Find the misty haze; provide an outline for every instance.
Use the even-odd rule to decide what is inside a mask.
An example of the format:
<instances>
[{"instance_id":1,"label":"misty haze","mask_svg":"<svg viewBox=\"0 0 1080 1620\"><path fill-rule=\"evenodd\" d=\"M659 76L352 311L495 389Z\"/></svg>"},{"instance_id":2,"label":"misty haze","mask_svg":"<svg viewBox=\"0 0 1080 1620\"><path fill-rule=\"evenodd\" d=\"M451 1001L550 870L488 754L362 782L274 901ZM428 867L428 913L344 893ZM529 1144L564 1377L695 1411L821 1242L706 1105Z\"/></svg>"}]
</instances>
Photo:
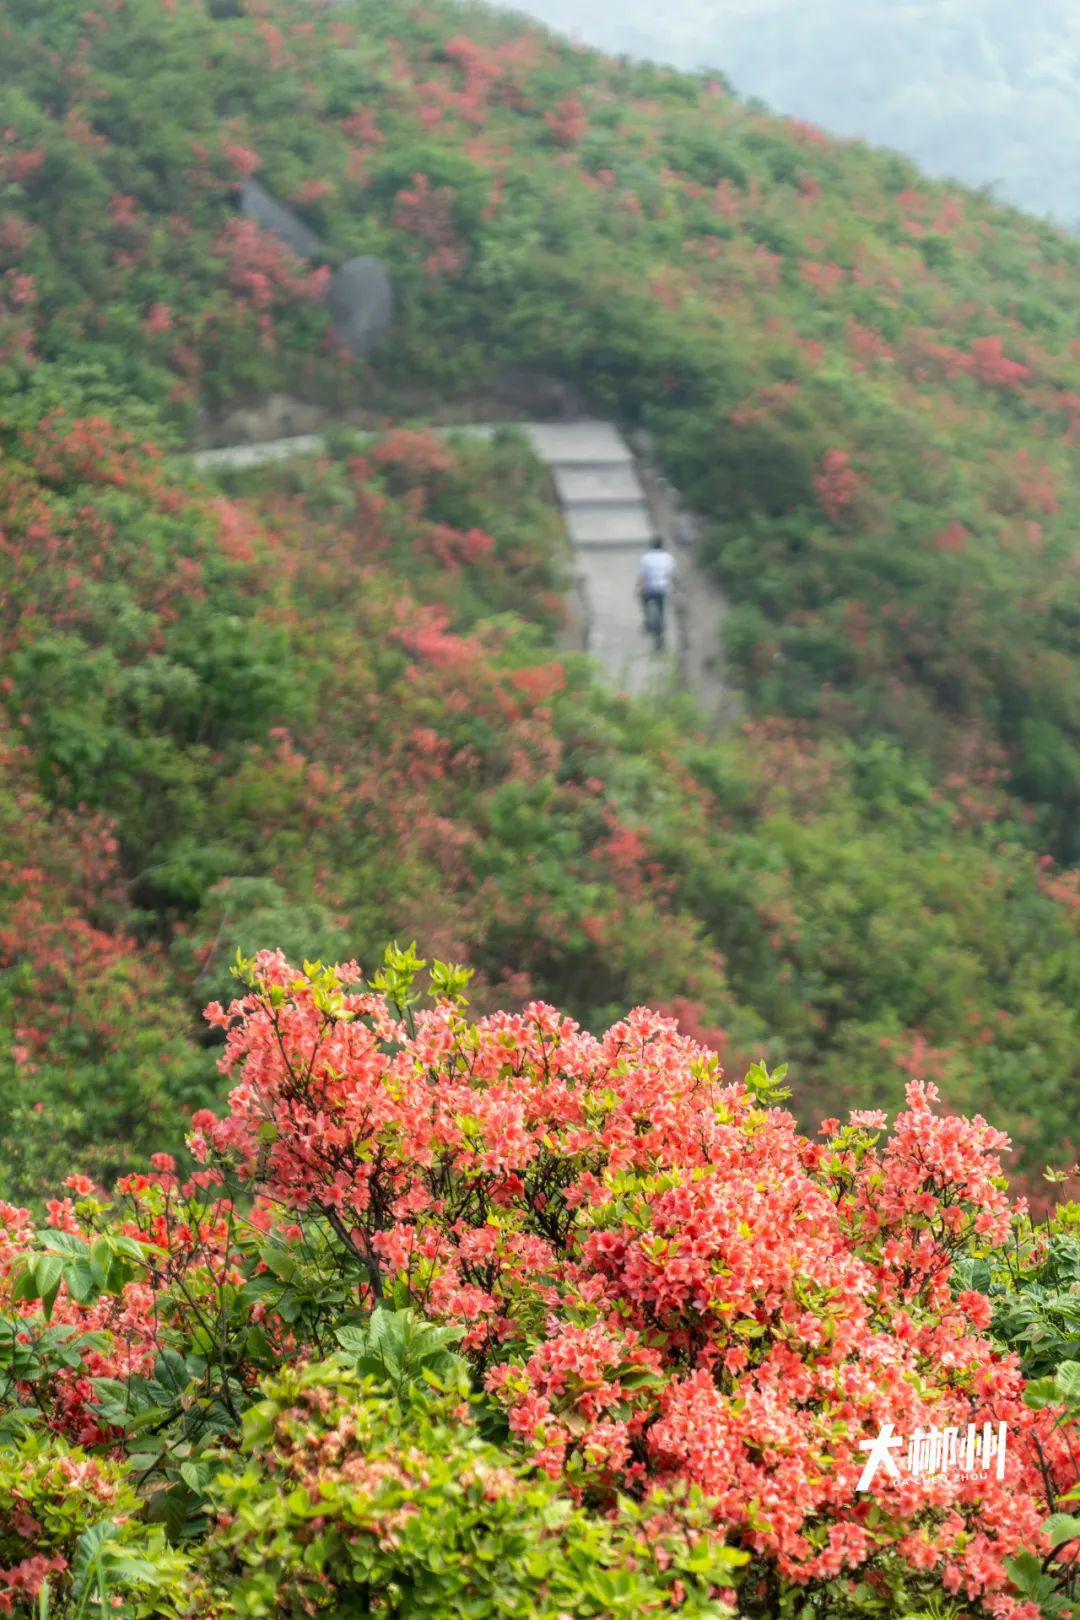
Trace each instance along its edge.
<instances>
[{"instance_id":1,"label":"misty haze","mask_svg":"<svg viewBox=\"0 0 1080 1620\"><path fill-rule=\"evenodd\" d=\"M1066 0L1045 0L1036 7L1019 7L1011 0L822 0L808 7L799 0L676 0L661 9L646 0L527 0L518 9L589 44L693 68L719 68L741 95L760 97L779 113L814 121L839 134L858 136L904 152L934 175L992 187L996 196L1074 227L1080 222L1080 174L1069 158L1080 136L1080 11Z\"/></svg>"}]
</instances>

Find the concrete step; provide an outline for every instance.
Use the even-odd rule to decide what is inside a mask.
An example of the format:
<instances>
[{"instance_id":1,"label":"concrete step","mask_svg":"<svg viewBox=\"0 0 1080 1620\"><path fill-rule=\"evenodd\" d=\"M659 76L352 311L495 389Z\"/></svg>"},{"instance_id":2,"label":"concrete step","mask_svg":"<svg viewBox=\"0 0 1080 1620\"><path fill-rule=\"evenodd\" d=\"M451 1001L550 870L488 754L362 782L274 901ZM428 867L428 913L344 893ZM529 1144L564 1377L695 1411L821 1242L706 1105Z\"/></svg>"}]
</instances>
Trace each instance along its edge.
<instances>
[{"instance_id":1,"label":"concrete step","mask_svg":"<svg viewBox=\"0 0 1080 1620\"><path fill-rule=\"evenodd\" d=\"M652 520L644 504L639 502L614 502L607 504L569 505L564 510L566 526L572 542L579 545L604 545L645 546L653 539L654 531Z\"/></svg>"},{"instance_id":2,"label":"concrete step","mask_svg":"<svg viewBox=\"0 0 1080 1620\"><path fill-rule=\"evenodd\" d=\"M559 496L565 506L592 504L625 503L641 503L646 498L635 467L631 464L612 466L569 466L558 464L551 469Z\"/></svg>"},{"instance_id":3,"label":"concrete step","mask_svg":"<svg viewBox=\"0 0 1080 1620\"><path fill-rule=\"evenodd\" d=\"M596 466L633 465L633 453L611 423L586 421L578 423L549 423L525 424L522 428L540 458L553 465L568 466L592 465Z\"/></svg>"}]
</instances>

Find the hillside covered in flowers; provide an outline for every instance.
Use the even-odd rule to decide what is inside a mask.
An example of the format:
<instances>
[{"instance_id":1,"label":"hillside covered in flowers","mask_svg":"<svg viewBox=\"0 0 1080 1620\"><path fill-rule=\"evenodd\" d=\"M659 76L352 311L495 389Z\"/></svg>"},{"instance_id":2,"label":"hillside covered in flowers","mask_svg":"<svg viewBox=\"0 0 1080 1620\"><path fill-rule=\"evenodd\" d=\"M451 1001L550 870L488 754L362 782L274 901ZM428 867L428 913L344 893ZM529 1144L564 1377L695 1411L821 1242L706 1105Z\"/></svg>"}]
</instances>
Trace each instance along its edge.
<instances>
[{"instance_id":1,"label":"hillside covered in flowers","mask_svg":"<svg viewBox=\"0 0 1080 1620\"><path fill-rule=\"evenodd\" d=\"M807 1121L848 1105L895 1107L909 1079L937 1081L957 1107L981 1107L1014 1136L1028 1183L1077 1157L1080 882L1076 873L1080 621L1074 419L1080 409L1075 243L981 199L924 183L900 162L743 107L714 82L595 58L520 22L472 10L131 1L88 10L58 1L5 9L0 107L0 398L6 828L3 975L12 1163L21 1193L45 1188L76 1141L111 1168L216 1086L196 1013L240 946L336 957L412 937L475 968L481 1004L520 1005L537 993L598 1024L643 1001L672 1010L735 1066L761 1055L793 1062ZM601 410L655 433L661 462L706 517L705 552L736 606L726 625L728 678L744 688L750 719L738 736L706 736L691 711L648 712L604 695L556 645L565 562L538 470L509 442L487 454L391 429L377 446L345 442L321 461L199 492L172 459L202 418L275 389L390 424L484 391L496 370L538 366L580 386ZM320 298L334 263L365 250L390 266L398 305L393 340L366 366L339 351ZM255 173L327 243L325 264L301 263L237 213L238 185Z\"/></svg>"},{"instance_id":2,"label":"hillside covered in flowers","mask_svg":"<svg viewBox=\"0 0 1080 1620\"><path fill-rule=\"evenodd\" d=\"M583 660L554 650L566 557L540 469L510 431L489 448L402 429L270 472L238 475L232 495L190 489L156 451L95 417L44 413L32 387L5 435L0 526L5 579L2 996L8 1025L5 1158L9 1194L45 1195L72 1161L106 1176L165 1140L179 1147L190 1108L217 1095L213 1048L199 1029L202 1005L229 993L231 961L271 939L303 959L340 957L351 942L412 938L475 969L474 1000L487 1009L547 996L593 1024L644 1002L673 1014L736 1072L758 1057L793 1062L807 1120L851 1107L894 1107L910 1079L940 1083L954 1107L983 1109L1016 1137L1019 1167L1038 1191L1044 1164L1073 1162L1080 961L1074 880L1047 860L999 777L934 781L886 738L853 743L774 717L755 720L727 740L705 736L689 707L649 711L598 688Z\"/></svg>"},{"instance_id":3,"label":"hillside covered in flowers","mask_svg":"<svg viewBox=\"0 0 1080 1620\"><path fill-rule=\"evenodd\" d=\"M57 361L91 391L133 395L186 435L194 413L288 380L308 396L371 403L426 383L443 399L483 381L495 364L538 365L584 387L598 409L656 432L668 473L716 524L714 562L739 606L731 651L756 704L850 735L887 734L940 769L963 753L988 770L1004 763L1010 785L1032 806L1053 855L1075 855L1080 794L1075 455L1080 389L1075 318L1077 242L972 195L925 182L903 162L741 106L718 81L604 61L523 23L453 5L296 7L292 4L135 0L88 9L68 0L14 0L4 21L2 356L12 377ZM362 251L379 254L392 269L401 309L394 343L371 378L335 357L319 298L333 264ZM235 213L238 183L252 174L298 211L326 245L326 265L301 265Z\"/></svg>"},{"instance_id":4,"label":"hillside covered in flowers","mask_svg":"<svg viewBox=\"0 0 1080 1620\"><path fill-rule=\"evenodd\" d=\"M1074 241L881 155L739 104L720 82L602 59L501 14L447 3L314 5L291 0L8 0L0 17L0 1579L0 1612L44 1620L385 1615L812 1620L1068 1620L1077 1600L1080 1208L1063 1198L1080 1151L1080 856L1079 249ZM634 702L607 689L566 637L567 546L543 469L510 425L480 443L425 428L539 372L655 442L658 463L703 517L702 558L732 600L723 653L746 720L722 734L685 697ZM196 476L185 450L273 392L367 424L286 465ZM887 1422L905 1435L1009 1432L1008 1466L857 1484L866 1446ZM394 285L394 331L367 363L340 347L324 300L335 269L364 253L381 259ZM255 175L323 244L301 261L239 211L240 186Z\"/></svg>"}]
</instances>

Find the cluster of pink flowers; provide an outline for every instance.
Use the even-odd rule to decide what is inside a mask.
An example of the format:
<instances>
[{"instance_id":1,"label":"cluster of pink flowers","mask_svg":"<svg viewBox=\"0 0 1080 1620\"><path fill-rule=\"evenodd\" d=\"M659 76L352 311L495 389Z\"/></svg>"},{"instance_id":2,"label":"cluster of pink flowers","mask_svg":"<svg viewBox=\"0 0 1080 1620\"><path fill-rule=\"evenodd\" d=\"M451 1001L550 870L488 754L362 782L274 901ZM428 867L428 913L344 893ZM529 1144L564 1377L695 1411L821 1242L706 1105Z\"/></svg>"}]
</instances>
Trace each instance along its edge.
<instances>
[{"instance_id":1,"label":"cluster of pink flowers","mask_svg":"<svg viewBox=\"0 0 1080 1620\"><path fill-rule=\"evenodd\" d=\"M428 174L416 173L411 188L403 188L397 195L393 220L395 228L417 238L425 250L423 261L425 272L432 281L454 273L464 265L465 253L455 227L453 191L447 186L434 187Z\"/></svg>"},{"instance_id":2,"label":"cluster of pink flowers","mask_svg":"<svg viewBox=\"0 0 1080 1620\"><path fill-rule=\"evenodd\" d=\"M1039 1545L1042 1482L1024 1441L1036 1428L1052 1465L1067 1471L1069 1459L1044 1418L1024 1409L1019 1367L983 1339L990 1305L982 1294L950 1290L952 1255L970 1240L1001 1241L1011 1219L997 1157L1008 1141L984 1121L940 1116L934 1086L915 1081L891 1137L879 1149L880 1114L827 1123L825 1144L805 1140L786 1111L761 1106L752 1086L723 1083L716 1056L681 1034L672 1020L640 1009L597 1040L544 1004L470 1024L449 1002L419 1016L410 1033L375 994L341 994L333 1009L277 955L261 958L262 989L211 1016L228 1031L222 1069L237 1080L226 1117L201 1116L195 1145L302 1218L315 1207L331 1213L377 1291L402 1282L428 1313L459 1321L490 1389L543 1466L597 1495L688 1479L715 1497L718 1521L795 1582L860 1568L889 1547L1002 1616L1013 1612L1002 1561L1021 1544ZM855 1494L866 1439L888 1420L900 1431L1007 1420L1013 1440L1006 1479L886 1479L871 1503Z\"/></svg>"},{"instance_id":3,"label":"cluster of pink flowers","mask_svg":"<svg viewBox=\"0 0 1080 1620\"><path fill-rule=\"evenodd\" d=\"M831 521L838 523L847 517L860 492L860 480L847 452L836 449L827 452L823 459L821 469L816 481L816 488L822 509Z\"/></svg>"},{"instance_id":4,"label":"cluster of pink flowers","mask_svg":"<svg viewBox=\"0 0 1080 1620\"><path fill-rule=\"evenodd\" d=\"M1003 344L1000 337L992 336L975 340L972 346L972 366L975 376L985 384L1006 389L1014 389L1031 376L1031 366L1010 359L1003 353Z\"/></svg>"},{"instance_id":5,"label":"cluster of pink flowers","mask_svg":"<svg viewBox=\"0 0 1080 1620\"><path fill-rule=\"evenodd\" d=\"M261 160L256 152L240 143L226 143L223 147L223 154L232 168L240 175L246 177L255 173L261 166Z\"/></svg>"},{"instance_id":6,"label":"cluster of pink flowers","mask_svg":"<svg viewBox=\"0 0 1080 1620\"><path fill-rule=\"evenodd\" d=\"M588 120L584 105L580 97L571 94L561 100L553 112L546 113L544 117L554 139L560 145L567 148L576 147L588 132Z\"/></svg>"},{"instance_id":7,"label":"cluster of pink flowers","mask_svg":"<svg viewBox=\"0 0 1080 1620\"><path fill-rule=\"evenodd\" d=\"M698 1485L712 1500L718 1528L787 1582L804 1583L855 1572L874 1582L882 1559L899 1557L995 1616L1035 1620L1010 1593L1004 1561L1022 1547L1040 1548L1047 1473L1064 1490L1076 1473L1055 1412L1027 1410L1018 1363L988 1342L989 1300L951 1285L954 1255L974 1242L1000 1243L1012 1218L997 1157L1008 1141L983 1120L941 1116L933 1084L912 1080L906 1109L884 1141L885 1115L864 1110L805 1139L786 1110L768 1104L772 1083L762 1070L726 1084L716 1055L681 1032L673 1019L639 1008L597 1039L545 1003L471 1022L453 994L407 1019L384 994L361 989L358 966L296 971L279 952L256 958L249 993L206 1014L225 1036L220 1068L233 1084L225 1114L196 1114L191 1146L204 1167L182 1188L167 1154L118 1189L134 1213L123 1230L158 1246L160 1276L236 1275L255 1263L230 1237L240 1204L223 1190L229 1179L247 1190L246 1224L295 1245L314 1223L338 1245L360 1303L404 1295L428 1315L464 1327L463 1348L537 1464L598 1506L660 1486ZM881 1476L871 1496L856 1491L868 1441L888 1422L901 1434L1006 1422L1010 1437L1005 1478ZM143 1276L86 1307L59 1294L56 1317L113 1334L92 1370L118 1378L149 1359L169 1312ZM53 1422L80 1439L98 1438L86 1370L60 1377ZM26 1247L26 1212L7 1211L0 1261ZM260 1303L262 1329L287 1353L296 1330ZM49 1211L53 1225L79 1230L77 1205L64 1199Z\"/></svg>"},{"instance_id":8,"label":"cluster of pink flowers","mask_svg":"<svg viewBox=\"0 0 1080 1620\"><path fill-rule=\"evenodd\" d=\"M15 1601L20 1598L26 1602L35 1600L44 1582L50 1574L63 1572L67 1567L65 1559L59 1555L48 1556L37 1554L25 1559L6 1569L0 1569L0 1614L13 1614Z\"/></svg>"},{"instance_id":9,"label":"cluster of pink flowers","mask_svg":"<svg viewBox=\"0 0 1080 1620\"><path fill-rule=\"evenodd\" d=\"M270 310L285 299L317 303L324 295L331 272L324 265L311 271L250 219L229 219L215 241L214 248L224 262L228 281L240 298L257 312L264 333L269 331Z\"/></svg>"}]
</instances>

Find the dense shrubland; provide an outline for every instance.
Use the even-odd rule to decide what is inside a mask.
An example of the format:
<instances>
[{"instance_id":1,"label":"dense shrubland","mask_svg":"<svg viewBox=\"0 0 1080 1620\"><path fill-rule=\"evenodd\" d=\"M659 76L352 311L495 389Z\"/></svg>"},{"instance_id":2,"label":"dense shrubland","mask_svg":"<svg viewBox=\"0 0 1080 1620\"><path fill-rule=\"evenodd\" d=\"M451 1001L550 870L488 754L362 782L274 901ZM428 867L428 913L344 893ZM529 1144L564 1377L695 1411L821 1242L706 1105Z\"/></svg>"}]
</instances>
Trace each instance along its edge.
<instances>
[{"instance_id":1,"label":"dense shrubland","mask_svg":"<svg viewBox=\"0 0 1080 1620\"><path fill-rule=\"evenodd\" d=\"M527 1614L760 1616L985 1615L1022 1620L1069 1612L1080 1385L1053 1314L1076 1301L1076 1206L1063 1206L1054 1228L1032 1228L1002 1190L1001 1134L982 1121L938 1114L935 1087L916 1080L890 1135L883 1113L864 1109L806 1139L783 1107L782 1077L759 1066L725 1084L715 1054L642 1008L595 1038L546 1004L470 1020L462 971L434 962L430 1006L417 1005L415 955L393 950L367 985L355 965L297 970L269 951L239 966L241 996L206 1013L226 1039L219 1065L232 1086L226 1111L195 1114L190 1176L161 1152L108 1193L74 1173L39 1225L23 1210L1 1206L0 1304L11 1331L0 1336L0 1605L19 1613L45 1588L61 1614L100 1602L132 1615ZM860 1497L861 1441L890 1421L898 1430L1008 1424L1005 1473L888 1478ZM1009 1288L990 1280L1003 1252L1014 1258ZM1025 1386L1022 1354L1053 1370Z\"/></svg>"},{"instance_id":2,"label":"dense shrubland","mask_svg":"<svg viewBox=\"0 0 1080 1620\"><path fill-rule=\"evenodd\" d=\"M936 1080L956 1107L982 1109L1013 1132L1035 1187L1047 1157L1068 1167L1074 1157L1080 970L1075 884L1041 860L998 770L932 781L889 741L828 740L782 721L757 722L726 742L701 737L691 713L648 712L598 691L579 660L552 652L564 558L539 471L510 436L489 449L400 431L313 462L240 478L234 495L194 493L104 421L55 411L40 422L10 422L0 498L6 574L4 688L10 718L6 743L3 991L12 1033L4 1102L19 1124L5 1146L10 1194L39 1197L55 1185L75 1148L100 1176L180 1135L190 1106L215 1095L212 1056L198 1032L198 1008L227 991L234 952L275 944L326 959L409 936L475 968L478 1005L519 1004L540 993L596 1025L644 1002L673 1012L735 1070L757 1057L791 1059L804 1085L804 1118L853 1106L894 1106L908 1078Z\"/></svg>"},{"instance_id":3,"label":"dense shrubland","mask_svg":"<svg viewBox=\"0 0 1080 1620\"><path fill-rule=\"evenodd\" d=\"M5 10L2 179L3 354L14 387L37 358L92 370L187 432L197 400L210 407L285 381L313 396L392 409L404 384L463 394L500 364L539 364L585 386L600 409L655 430L667 469L715 523L714 563L737 601L737 667L756 704L859 737L886 733L941 772L959 755L973 768L1005 766L1012 786L1033 808L1048 852L1073 859L1080 813L1076 447L1080 378L1074 318L1079 248L1074 240L975 196L924 181L913 166L739 104L720 82L597 59L524 24L452 5L296 7L284 0L243 7L131 0L89 11L73 0L16 0ZM233 212L238 181L255 171L325 239L329 264L368 250L389 261L402 314L393 348L370 376L337 358L318 299L327 267L300 267Z\"/></svg>"}]
</instances>

